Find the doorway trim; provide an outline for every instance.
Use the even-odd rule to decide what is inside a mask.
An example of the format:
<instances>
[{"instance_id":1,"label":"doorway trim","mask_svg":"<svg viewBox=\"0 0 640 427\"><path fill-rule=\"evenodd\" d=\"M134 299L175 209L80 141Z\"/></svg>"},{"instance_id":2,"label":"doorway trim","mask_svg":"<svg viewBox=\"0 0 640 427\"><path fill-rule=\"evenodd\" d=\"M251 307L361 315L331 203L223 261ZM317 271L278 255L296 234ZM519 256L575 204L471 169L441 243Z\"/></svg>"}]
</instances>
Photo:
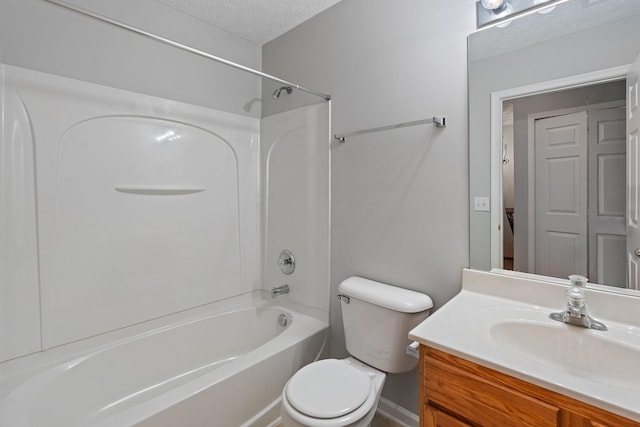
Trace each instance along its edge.
<instances>
[{"instance_id":1,"label":"doorway trim","mask_svg":"<svg viewBox=\"0 0 640 427\"><path fill-rule=\"evenodd\" d=\"M502 176L501 158L502 152L502 103L507 100L525 96L575 88L612 81L625 78L632 64L628 64L619 66L571 76L493 92L491 93L490 154L491 183L490 204L491 208L490 215L490 232L491 268L503 268L502 227L503 223Z\"/></svg>"}]
</instances>

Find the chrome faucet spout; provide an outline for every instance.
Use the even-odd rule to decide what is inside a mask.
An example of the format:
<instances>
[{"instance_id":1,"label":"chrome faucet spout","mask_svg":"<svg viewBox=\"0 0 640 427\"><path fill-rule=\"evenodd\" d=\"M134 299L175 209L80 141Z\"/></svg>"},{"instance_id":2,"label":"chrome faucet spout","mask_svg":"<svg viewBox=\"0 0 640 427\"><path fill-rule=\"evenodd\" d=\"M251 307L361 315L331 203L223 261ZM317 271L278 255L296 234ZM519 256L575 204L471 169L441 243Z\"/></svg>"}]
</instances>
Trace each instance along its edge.
<instances>
[{"instance_id":1,"label":"chrome faucet spout","mask_svg":"<svg viewBox=\"0 0 640 427\"><path fill-rule=\"evenodd\" d=\"M568 301L565 311L552 313L548 316L553 320L569 324L596 330L607 331L606 325L592 318L587 312L585 291L582 289L586 284L587 278L577 275L572 275L570 278L572 286L567 292Z\"/></svg>"},{"instance_id":2,"label":"chrome faucet spout","mask_svg":"<svg viewBox=\"0 0 640 427\"><path fill-rule=\"evenodd\" d=\"M585 311L579 315L572 314L569 308L563 312L550 313L549 318L557 321L594 330L607 331L606 325L594 319Z\"/></svg>"},{"instance_id":3,"label":"chrome faucet spout","mask_svg":"<svg viewBox=\"0 0 640 427\"><path fill-rule=\"evenodd\" d=\"M271 293L271 297L274 298L280 295L286 294L289 293L289 287L286 283L285 285L277 286L272 288Z\"/></svg>"},{"instance_id":4,"label":"chrome faucet spout","mask_svg":"<svg viewBox=\"0 0 640 427\"><path fill-rule=\"evenodd\" d=\"M572 317L577 318L581 318L585 313L586 315L586 308L583 304L583 306L568 306L567 309L567 313Z\"/></svg>"}]
</instances>

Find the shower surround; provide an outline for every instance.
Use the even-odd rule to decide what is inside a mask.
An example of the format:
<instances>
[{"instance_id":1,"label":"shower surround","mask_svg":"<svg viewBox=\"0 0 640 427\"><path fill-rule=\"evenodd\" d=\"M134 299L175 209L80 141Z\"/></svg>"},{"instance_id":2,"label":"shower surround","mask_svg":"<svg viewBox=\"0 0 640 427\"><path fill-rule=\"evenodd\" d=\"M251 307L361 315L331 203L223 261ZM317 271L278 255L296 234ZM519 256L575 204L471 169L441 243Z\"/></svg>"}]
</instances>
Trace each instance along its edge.
<instances>
[{"instance_id":1,"label":"shower surround","mask_svg":"<svg viewBox=\"0 0 640 427\"><path fill-rule=\"evenodd\" d=\"M270 288L287 281L293 291L277 301L299 316L309 315L319 323L297 334L296 358L284 357L284 372L294 371L320 354L323 340L309 339L325 331L328 316L329 138L329 106L327 102L272 116L263 120L121 90L7 65L1 65L2 138L0 194L2 201L0 230L3 314L0 330L0 413L16 403L16 389L25 400L23 384L47 367L61 366L98 347L107 347L155 329L159 320L179 317L181 321L234 307L244 297L260 301ZM296 253L300 268L288 278L274 270L278 253L286 247ZM195 338L204 342L215 337L202 328ZM170 340L156 348L174 346ZM250 344L245 352L263 346Z\"/></svg>"}]
</instances>

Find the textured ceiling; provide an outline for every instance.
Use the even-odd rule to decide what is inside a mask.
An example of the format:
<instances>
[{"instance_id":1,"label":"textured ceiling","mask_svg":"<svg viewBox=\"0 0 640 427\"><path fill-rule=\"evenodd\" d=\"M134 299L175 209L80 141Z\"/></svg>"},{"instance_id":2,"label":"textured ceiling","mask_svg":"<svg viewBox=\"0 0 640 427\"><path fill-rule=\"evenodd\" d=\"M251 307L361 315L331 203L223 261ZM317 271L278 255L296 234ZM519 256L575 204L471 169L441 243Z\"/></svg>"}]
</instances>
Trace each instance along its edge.
<instances>
[{"instance_id":1,"label":"textured ceiling","mask_svg":"<svg viewBox=\"0 0 640 427\"><path fill-rule=\"evenodd\" d=\"M621 19L640 14L640 0L572 0L566 3L560 4L551 12L547 14L536 13L517 19L504 28L494 27L478 31L470 35L468 39L469 55L469 62L485 59L559 37L574 33Z\"/></svg>"},{"instance_id":2,"label":"textured ceiling","mask_svg":"<svg viewBox=\"0 0 640 427\"><path fill-rule=\"evenodd\" d=\"M270 41L340 1L341 0L155 0L161 3L225 30L260 45Z\"/></svg>"}]
</instances>

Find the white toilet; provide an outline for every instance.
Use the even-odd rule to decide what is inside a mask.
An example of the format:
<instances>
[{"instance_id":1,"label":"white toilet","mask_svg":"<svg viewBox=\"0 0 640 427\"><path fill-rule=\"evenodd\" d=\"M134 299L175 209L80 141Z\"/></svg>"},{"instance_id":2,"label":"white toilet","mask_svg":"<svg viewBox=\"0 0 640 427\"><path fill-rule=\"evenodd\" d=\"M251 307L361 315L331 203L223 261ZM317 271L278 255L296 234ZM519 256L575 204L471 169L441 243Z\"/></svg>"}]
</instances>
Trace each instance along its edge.
<instances>
[{"instance_id":1,"label":"white toilet","mask_svg":"<svg viewBox=\"0 0 640 427\"><path fill-rule=\"evenodd\" d=\"M339 284L339 289L347 350L353 356L342 360L332 359L321 360L305 366L292 376L285 386L282 395L281 418L286 427L310 426L315 427L352 427L369 426L375 413L387 373L403 373L414 369L418 363L417 359L406 354L406 348L410 342L407 337L409 331L427 317L433 304L429 296L418 292L407 290L358 277L350 277Z\"/></svg>"}]
</instances>

